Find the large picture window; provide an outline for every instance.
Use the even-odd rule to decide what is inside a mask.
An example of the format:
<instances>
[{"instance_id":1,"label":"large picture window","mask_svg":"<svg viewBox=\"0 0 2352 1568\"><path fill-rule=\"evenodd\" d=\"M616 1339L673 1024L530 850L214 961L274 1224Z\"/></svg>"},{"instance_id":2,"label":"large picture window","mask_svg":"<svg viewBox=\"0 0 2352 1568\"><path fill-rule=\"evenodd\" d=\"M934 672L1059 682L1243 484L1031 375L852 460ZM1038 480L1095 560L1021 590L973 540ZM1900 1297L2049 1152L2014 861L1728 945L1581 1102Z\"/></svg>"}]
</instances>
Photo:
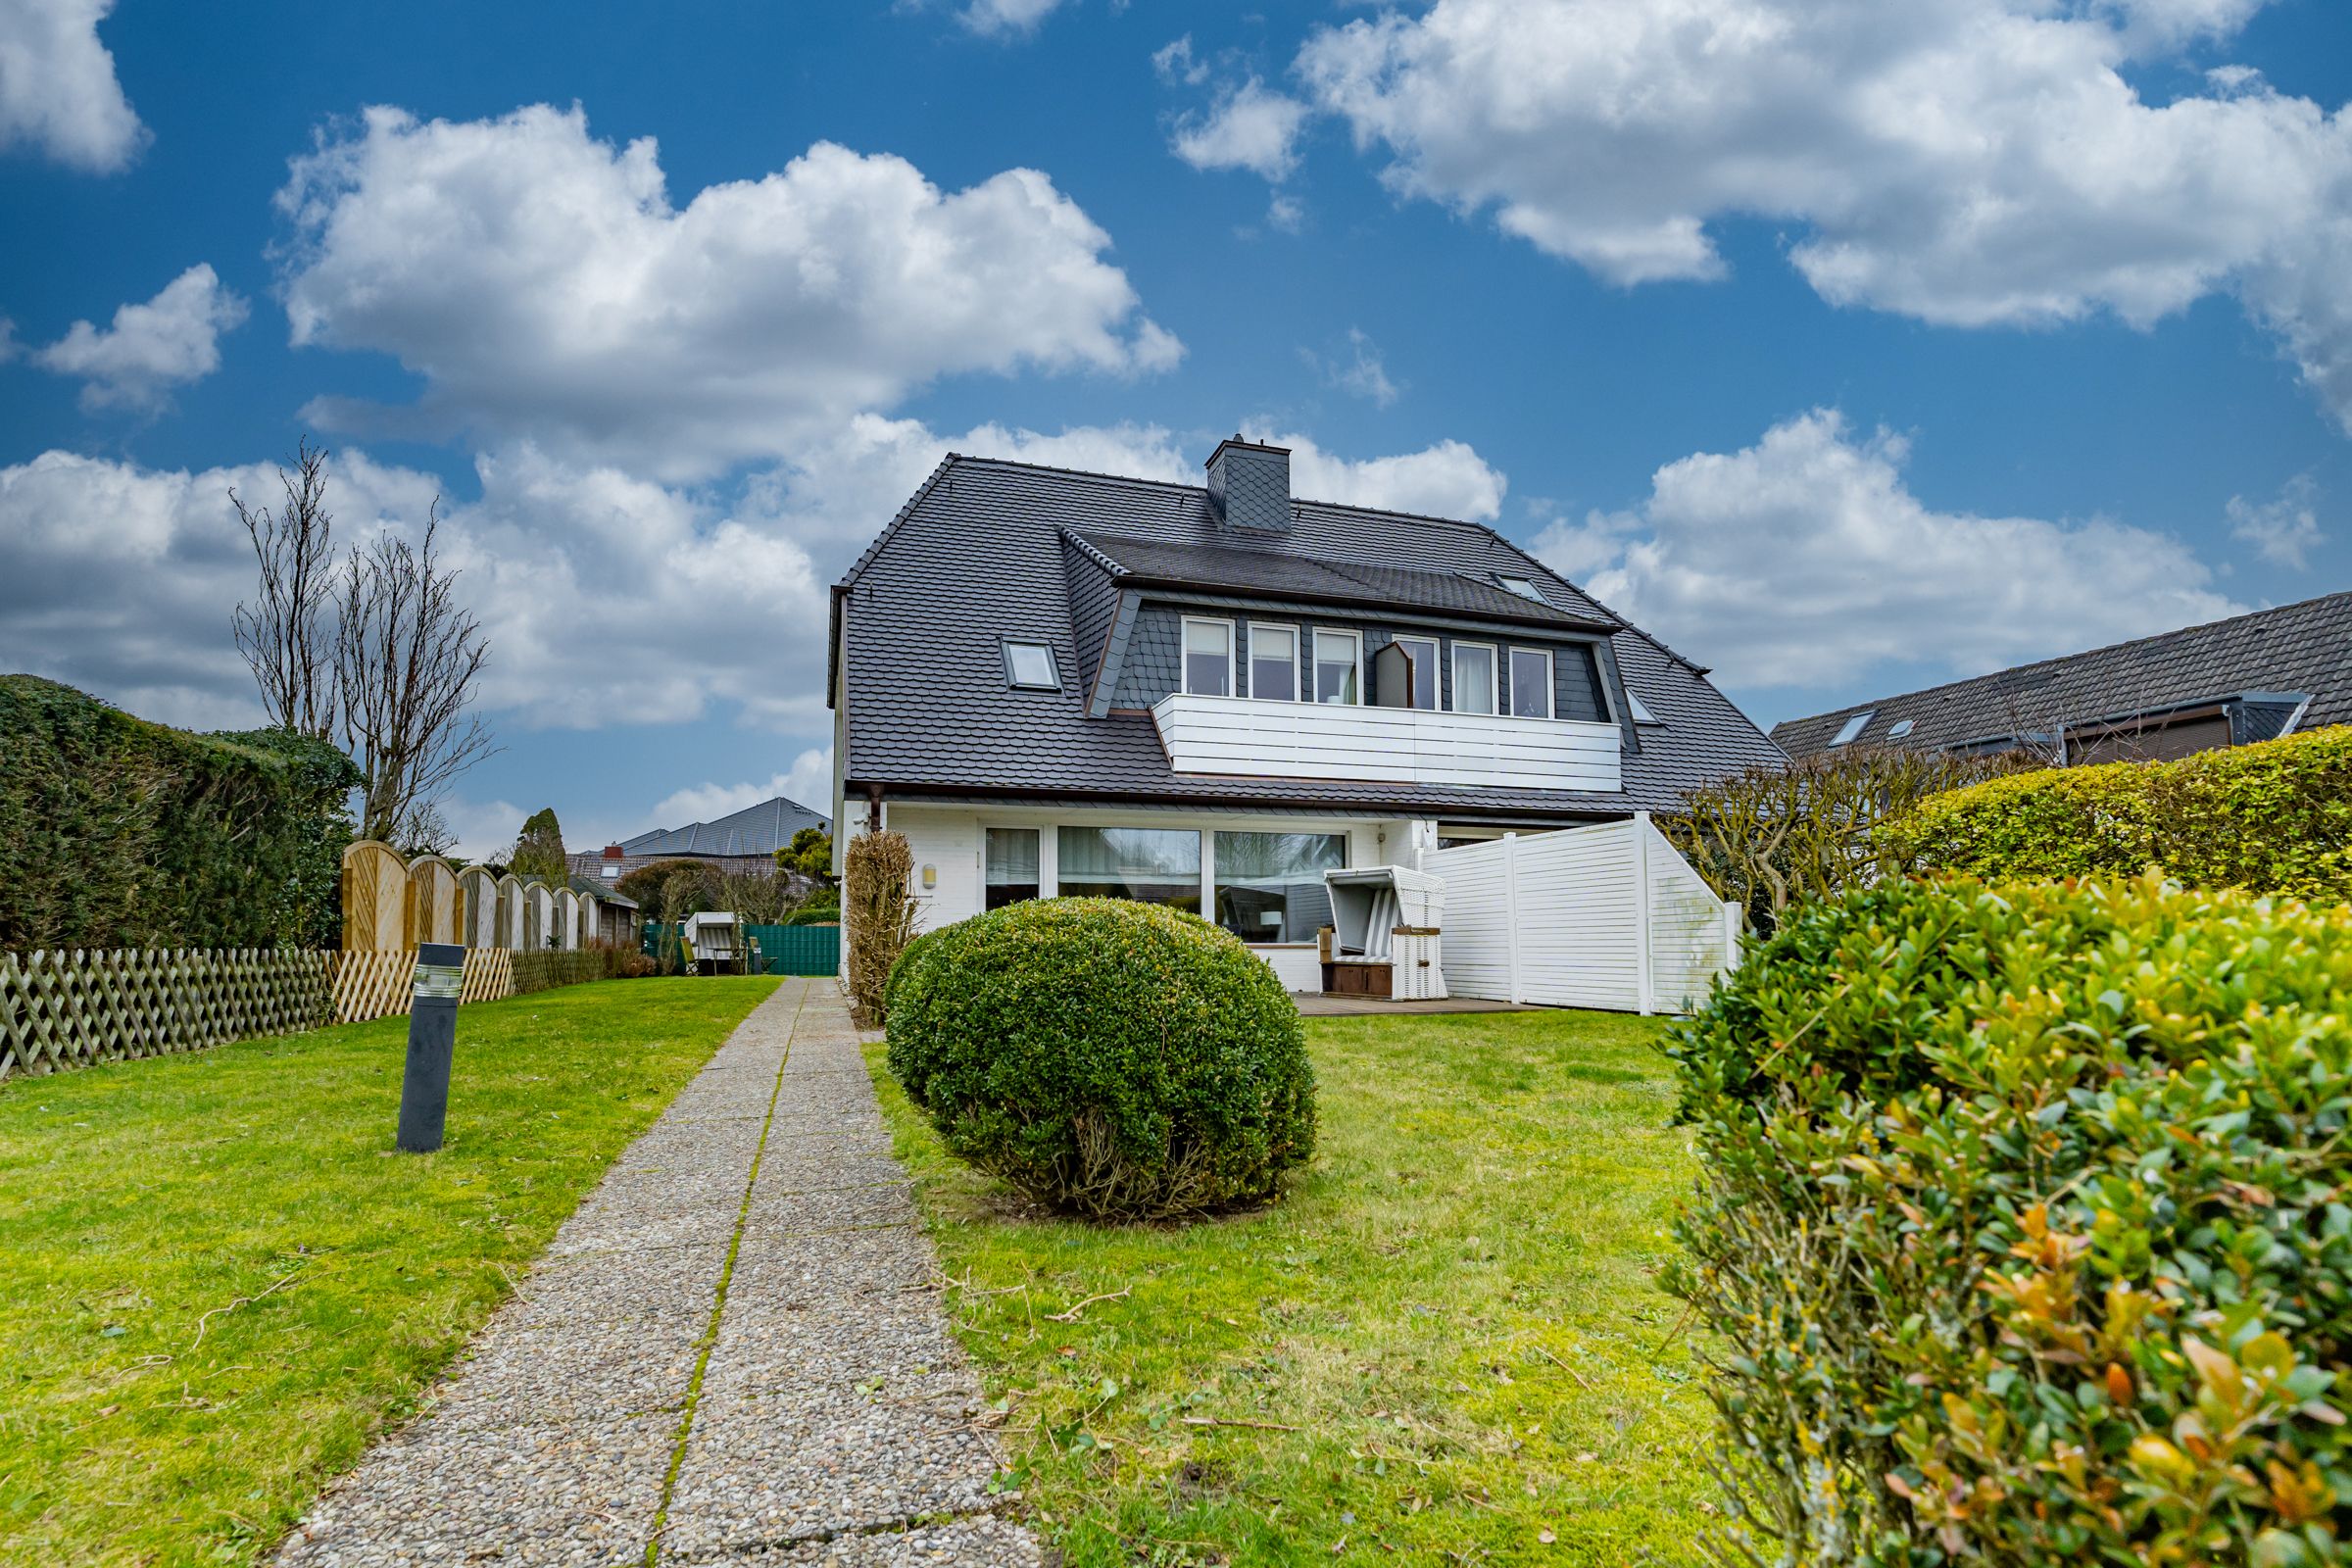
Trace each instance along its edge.
<instances>
[{"instance_id":1,"label":"large picture window","mask_svg":"<svg viewBox=\"0 0 2352 1568\"><path fill-rule=\"evenodd\" d=\"M1219 831L1214 838L1215 918L1224 928L1251 943L1312 943L1319 927L1331 923L1331 905L1322 876L1323 870L1346 868L1348 840L1344 834L1302 834Z\"/></svg>"},{"instance_id":2,"label":"large picture window","mask_svg":"<svg viewBox=\"0 0 2352 1568\"><path fill-rule=\"evenodd\" d=\"M1233 627L1230 621L1187 618L1183 622L1183 684L1186 694L1218 697L1233 696Z\"/></svg>"},{"instance_id":3,"label":"large picture window","mask_svg":"<svg viewBox=\"0 0 2352 1568\"><path fill-rule=\"evenodd\" d=\"M1036 828L1011 828L990 827L985 832L985 907L992 910L1014 903L1037 899L1041 893L1040 830Z\"/></svg>"},{"instance_id":4,"label":"large picture window","mask_svg":"<svg viewBox=\"0 0 2352 1568\"><path fill-rule=\"evenodd\" d=\"M1183 830L1064 826L1057 828L1057 889L1062 896L1117 898L1171 906L1199 914L1201 902L1201 845L1199 831Z\"/></svg>"}]
</instances>

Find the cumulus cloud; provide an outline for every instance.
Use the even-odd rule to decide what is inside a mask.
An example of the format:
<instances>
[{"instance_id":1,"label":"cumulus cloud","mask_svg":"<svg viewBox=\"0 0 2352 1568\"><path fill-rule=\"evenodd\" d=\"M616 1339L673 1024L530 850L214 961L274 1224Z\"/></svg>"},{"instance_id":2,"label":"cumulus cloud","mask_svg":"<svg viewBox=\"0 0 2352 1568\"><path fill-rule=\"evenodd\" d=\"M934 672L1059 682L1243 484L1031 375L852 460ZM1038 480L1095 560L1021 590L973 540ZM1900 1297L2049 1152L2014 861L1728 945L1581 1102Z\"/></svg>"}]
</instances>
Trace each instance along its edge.
<instances>
[{"instance_id":1,"label":"cumulus cloud","mask_svg":"<svg viewBox=\"0 0 2352 1568\"><path fill-rule=\"evenodd\" d=\"M1921 679L1962 675L2226 616L2244 609L2211 588L2212 571L2176 538L2102 518L2077 522L1935 511L1904 484L1907 440L1885 431L1859 436L1836 411L1818 410L1770 428L1756 445L1732 454L1697 453L1657 469L1649 496L1628 511L1550 524L1534 543L1540 557L1673 646L1716 665L1718 681L1738 690L1834 685L1880 665L1901 665Z\"/></svg>"},{"instance_id":2,"label":"cumulus cloud","mask_svg":"<svg viewBox=\"0 0 2352 1568\"><path fill-rule=\"evenodd\" d=\"M1162 81L1171 84L1200 85L1207 81L1210 72L1208 65L1196 57L1191 35L1187 33L1171 41L1152 54L1152 60L1156 74Z\"/></svg>"},{"instance_id":3,"label":"cumulus cloud","mask_svg":"<svg viewBox=\"0 0 2352 1568\"><path fill-rule=\"evenodd\" d=\"M34 361L49 370L83 380L79 403L89 413L117 407L151 410L163 404L172 388L198 380L220 368L219 336L247 319L248 303L223 285L208 263L189 268L149 301L119 306L109 327L102 329L87 320L76 320L61 340L35 353Z\"/></svg>"},{"instance_id":4,"label":"cumulus cloud","mask_svg":"<svg viewBox=\"0 0 2352 1568\"><path fill-rule=\"evenodd\" d=\"M394 422L420 429L467 428L494 445L521 439L575 463L614 463L669 480L707 476L739 462L787 455L861 411L883 409L943 374L1028 368L1136 374L1173 366L1182 347L1144 314L1126 274L1103 259L1110 238L1041 172L1016 169L949 194L905 161L821 143L765 178L710 187L674 208L651 138L618 147L592 137L583 112L536 106L478 122L427 122L382 107L298 162L278 199L293 233L282 253L284 294L295 343L388 352L424 379L422 400ZM329 427L364 430L392 412L329 399L308 412Z\"/></svg>"},{"instance_id":5,"label":"cumulus cloud","mask_svg":"<svg viewBox=\"0 0 2352 1568\"><path fill-rule=\"evenodd\" d=\"M1326 357L1302 348L1302 359L1321 375L1326 385L1362 397L1385 409L1393 405L1402 393L1400 387L1389 377L1379 346L1359 327L1349 328L1346 355Z\"/></svg>"},{"instance_id":6,"label":"cumulus cloud","mask_svg":"<svg viewBox=\"0 0 2352 1568\"><path fill-rule=\"evenodd\" d=\"M1270 181L1284 180L1297 169L1297 141L1307 112L1305 104L1269 88L1254 75L1238 84L1221 89L1205 114L1187 114L1177 121L1171 144L1177 157L1199 170L1248 170Z\"/></svg>"},{"instance_id":7,"label":"cumulus cloud","mask_svg":"<svg viewBox=\"0 0 2352 1568\"><path fill-rule=\"evenodd\" d=\"M0 151L27 145L70 167L103 173L123 168L145 143L147 132L124 96L110 53L97 37L97 25L113 10L113 0L0 0Z\"/></svg>"},{"instance_id":8,"label":"cumulus cloud","mask_svg":"<svg viewBox=\"0 0 2352 1568\"><path fill-rule=\"evenodd\" d=\"M477 457L478 498L442 506L441 545L492 645L479 696L493 725L574 727L679 722L721 713L777 733L814 735L830 724L822 688L828 586L950 450L1199 484L1205 448L1153 425L1082 426L1050 433L991 424L947 434L914 420L864 416L784 464L728 488L671 486L516 443ZM87 688L148 717L210 728L260 722L249 675L228 635L230 609L253 592L253 559L225 493L273 494L275 473L266 462L191 472L52 452L0 469L0 667L28 669ZM1349 461L1291 434L1299 494L1478 518L1496 514L1505 479L1458 441L1395 456ZM438 477L345 450L334 455L331 499L338 540L361 543L382 529L416 534L441 487Z\"/></svg>"},{"instance_id":9,"label":"cumulus cloud","mask_svg":"<svg viewBox=\"0 0 2352 1568\"><path fill-rule=\"evenodd\" d=\"M1747 217L1794 224L1788 257L1826 300L1962 326L2054 324L2104 312L2143 327L2217 290L2233 290L2283 341L2311 385L2352 425L2352 113L2277 93L2249 71L2221 71L2205 91L2153 102L2132 86L2123 68L2199 37L2225 37L2258 9L2257 0L2122 0L2063 7L2020 0L1441 0L1417 17L1394 13L1316 30L1295 66L1315 107L1347 122L1359 147L1386 151L1386 180L1399 193L1492 214L1501 228L1618 284L1721 277L1727 270L1711 225Z\"/></svg>"},{"instance_id":10,"label":"cumulus cloud","mask_svg":"<svg viewBox=\"0 0 2352 1568\"><path fill-rule=\"evenodd\" d=\"M644 828L672 828L713 820L781 796L826 815L831 815L832 748L809 748L800 753L788 769L776 772L763 782L725 784L708 782L678 790L654 807L645 819Z\"/></svg>"},{"instance_id":11,"label":"cumulus cloud","mask_svg":"<svg viewBox=\"0 0 2352 1568\"><path fill-rule=\"evenodd\" d=\"M2233 495L2225 506L2232 536L2248 543L2260 558L2274 564L2301 569L2307 566L2309 552L2325 542L2327 536L2318 523L2316 512L2317 488L2309 475L2299 475L2285 486L2278 497L2264 504Z\"/></svg>"}]
</instances>

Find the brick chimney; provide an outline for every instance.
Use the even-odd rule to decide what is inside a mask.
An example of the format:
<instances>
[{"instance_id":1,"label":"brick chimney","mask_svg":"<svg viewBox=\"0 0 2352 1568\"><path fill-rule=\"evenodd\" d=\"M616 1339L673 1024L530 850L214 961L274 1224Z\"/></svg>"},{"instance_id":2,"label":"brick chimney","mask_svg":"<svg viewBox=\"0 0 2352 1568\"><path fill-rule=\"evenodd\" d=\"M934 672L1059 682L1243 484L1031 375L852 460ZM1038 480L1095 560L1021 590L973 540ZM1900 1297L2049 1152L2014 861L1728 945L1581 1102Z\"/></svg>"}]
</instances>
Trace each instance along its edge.
<instances>
[{"instance_id":1,"label":"brick chimney","mask_svg":"<svg viewBox=\"0 0 2352 1568\"><path fill-rule=\"evenodd\" d=\"M1239 434L1220 443L1206 463L1208 495L1220 528L1246 534L1280 534L1291 527L1290 449L1245 441Z\"/></svg>"}]
</instances>

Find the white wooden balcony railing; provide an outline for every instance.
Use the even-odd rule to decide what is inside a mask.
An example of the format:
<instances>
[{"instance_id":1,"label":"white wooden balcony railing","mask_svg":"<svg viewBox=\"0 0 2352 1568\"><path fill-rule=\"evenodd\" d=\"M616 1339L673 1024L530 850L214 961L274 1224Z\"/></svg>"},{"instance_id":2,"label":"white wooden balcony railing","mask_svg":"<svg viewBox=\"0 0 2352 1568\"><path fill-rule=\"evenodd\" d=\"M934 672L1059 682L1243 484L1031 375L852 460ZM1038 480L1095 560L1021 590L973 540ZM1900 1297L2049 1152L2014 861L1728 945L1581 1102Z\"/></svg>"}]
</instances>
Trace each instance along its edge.
<instances>
[{"instance_id":1,"label":"white wooden balcony railing","mask_svg":"<svg viewBox=\"0 0 2352 1568\"><path fill-rule=\"evenodd\" d=\"M1175 772L1183 773L1473 787L1615 792L1622 788L1619 729L1609 723L1472 714L1396 708L1291 703L1179 694L1168 695L1152 708L1155 723Z\"/></svg>"}]
</instances>

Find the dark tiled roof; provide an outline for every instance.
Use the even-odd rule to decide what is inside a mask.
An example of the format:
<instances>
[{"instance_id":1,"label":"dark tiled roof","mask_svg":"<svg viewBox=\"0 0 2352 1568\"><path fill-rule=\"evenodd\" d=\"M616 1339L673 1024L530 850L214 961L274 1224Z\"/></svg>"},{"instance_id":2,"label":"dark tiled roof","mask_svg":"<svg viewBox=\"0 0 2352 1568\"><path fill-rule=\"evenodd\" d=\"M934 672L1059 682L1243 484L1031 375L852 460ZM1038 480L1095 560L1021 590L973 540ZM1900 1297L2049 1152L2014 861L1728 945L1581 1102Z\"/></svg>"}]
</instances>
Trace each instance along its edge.
<instances>
[{"instance_id":1,"label":"dark tiled roof","mask_svg":"<svg viewBox=\"0 0 2352 1568\"><path fill-rule=\"evenodd\" d=\"M622 842L621 847L630 858L704 855L763 857L789 845L796 833L806 827L829 828L828 818L785 798L776 797L718 819L666 830L654 830Z\"/></svg>"},{"instance_id":2,"label":"dark tiled roof","mask_svg":"<svg viewBox=\"0 0 2352 1568\"><path fill-rule=\"evenodd\" d=\"M1891 744L1930 749L2134 716L2256 693L2298 693L2312 698L2301 727L2352 721L2352 593L2340 593L1787 721L1776 726L1772 736L1793 757L1822 751L1853 714L1868 710L1873 716L1853 744ZM1907 718L1914 726L1901 740L1890 740L1889 730Z\"/></svg>"},{"instance_id":3,"label":"dark tiled roof","mask_svg":"<svg viewBox=\"0 0 2352 1568\"><path fill-rule=\"evenodd\" d=\"M1356 586L1387 573L1417 582L1433 576L1503 598L1532 621L1544 609L1488 586L1496 572L1530 578L1563 619L1558 628L1605 627L1628 685L1661 723L1641 728L1642 752L1624 757L1624 793L1420 788L1398 785L1175 775L1149 713L1117 712L1090 720L1085 708L1115 600L1102 580L1133 560L1198 564L1204 556L1272 555L1255 539L1245 553L1214 523L1202 488L952 455L929 478L836 589L848 606L846 776L854 785L911 786L967 796L1000 793L1066 799L1146 798L1211 804L1313 805L1429 814L1600 814L1673 807L1690 786L1781 754L1703 675L1490 529L1464 521L1297 501L1289 543L1317 569L1343 570ZM1060 692L1007 690L997 644L1005 637L1050 640L1064 679Z\"/></svg>"},{"instance_id":4,"label":"dark tiled roof","mask_svg":"<svg viewBox=\"0 0 2352 1568\"><path fill-rule=\"evenodd\" d=\"M1554 625L1563 630L1608 631L1617 623L1591 613L1577 614L1510 593L1490 579L1474 578L1462 573L1336 560L1254 548L1238 548L1229 542L1141 540L1091 532L1081 537L1098 558L1110 564L1121 586L1140 581L1210 592L1230 592L1308 602L1376 607L1407 607L1491 619Z\"/></svg>"}]
</instances>

